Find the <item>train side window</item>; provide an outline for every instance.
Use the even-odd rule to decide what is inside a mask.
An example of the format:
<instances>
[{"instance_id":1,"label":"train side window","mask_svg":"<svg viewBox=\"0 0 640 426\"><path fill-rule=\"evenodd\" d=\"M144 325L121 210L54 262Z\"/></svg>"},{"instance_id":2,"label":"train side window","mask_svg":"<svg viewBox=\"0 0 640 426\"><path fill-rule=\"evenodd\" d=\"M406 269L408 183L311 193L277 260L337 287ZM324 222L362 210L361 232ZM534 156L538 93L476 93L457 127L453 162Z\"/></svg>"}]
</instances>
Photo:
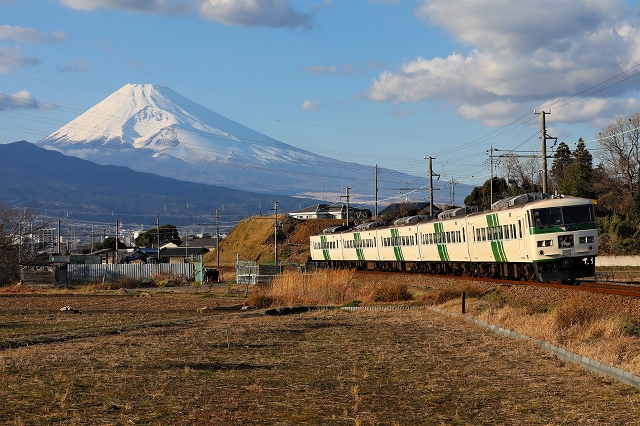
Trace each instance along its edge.
<instances>
[{"instance_id":1,"label":"train side window","mask_svg":"<svg viewBox=\"0 0 640 426\"><path fill-rule=\"evenodd\" d=\"M486 241L486 228L481 228L482 241Z\"/></svg>"},{"instance_id":2,"label":"train side window","mask_svg":"<svg viewBox=\"0 0 640 426\"><path fill-rule=\"evenodd\" d=\"M519 239L522 239L523 236L522 231L522 222L519 218L518 220L518 231Z\"/></svg>"},{"instance_id":3,"label":"train side window","mask_svg":"<svg viewBox=\"0 0 640 426\"><path fill-rule=\"evenodd\" d=\"M480 240L481 242L481 232L479 227L478 229L474 230L476 231L476 235L478 243Z\"/></svg>"},{"instance_id":4,"label":"train side window","mask_svg":"<svg viewBox=\"0 0 640 426\"><path fill-rule=\"evenodd\" d=\"M500 226L497 227L498 233L498 239L502 240L503 238L503 234L502 227Z\"/></svg>"}]
</instances>

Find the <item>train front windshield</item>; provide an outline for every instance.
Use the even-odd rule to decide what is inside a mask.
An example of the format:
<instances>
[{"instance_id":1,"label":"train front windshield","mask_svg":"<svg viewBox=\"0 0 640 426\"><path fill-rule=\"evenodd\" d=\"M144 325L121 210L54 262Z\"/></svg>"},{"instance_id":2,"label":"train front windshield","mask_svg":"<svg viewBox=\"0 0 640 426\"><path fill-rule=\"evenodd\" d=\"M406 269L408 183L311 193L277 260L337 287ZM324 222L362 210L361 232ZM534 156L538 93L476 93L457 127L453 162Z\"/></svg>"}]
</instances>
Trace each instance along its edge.
<instances>
[{"instance_id":1,"label":"train front windshield","mask_svg":"<svg viewBox=\"0 0 640 426\"><path fill-rule=\"evenodd\" d=\"M532 226L536 227L549 226L556 226L591 223L595 221L594 209L592 205L581 205L579 206L573 206L557 207L541 209L535 209L530 211L530 219Z\"/></svg>"}]
</instances>

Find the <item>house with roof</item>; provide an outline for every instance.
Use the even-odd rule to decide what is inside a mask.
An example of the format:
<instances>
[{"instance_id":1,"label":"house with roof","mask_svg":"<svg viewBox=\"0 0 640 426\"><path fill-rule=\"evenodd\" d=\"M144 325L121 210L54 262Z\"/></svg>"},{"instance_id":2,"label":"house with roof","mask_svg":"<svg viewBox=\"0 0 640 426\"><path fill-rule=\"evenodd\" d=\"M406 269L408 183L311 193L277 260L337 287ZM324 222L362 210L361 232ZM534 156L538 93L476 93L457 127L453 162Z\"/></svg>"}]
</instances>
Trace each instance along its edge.
<instances>
[{"instance_id":1,"label":"house with roof","mask_svg":"<svg viewBox=\"0 0 640 426\"><path fill-rule=\"evenodd\" d=\"M168 258L170 264L181 263L185 263L189 261L196 260L201 260L202 256L210 250L203 247L190 247L166 247L160 249L160 259Z\"/></svg>"}]
</instances>

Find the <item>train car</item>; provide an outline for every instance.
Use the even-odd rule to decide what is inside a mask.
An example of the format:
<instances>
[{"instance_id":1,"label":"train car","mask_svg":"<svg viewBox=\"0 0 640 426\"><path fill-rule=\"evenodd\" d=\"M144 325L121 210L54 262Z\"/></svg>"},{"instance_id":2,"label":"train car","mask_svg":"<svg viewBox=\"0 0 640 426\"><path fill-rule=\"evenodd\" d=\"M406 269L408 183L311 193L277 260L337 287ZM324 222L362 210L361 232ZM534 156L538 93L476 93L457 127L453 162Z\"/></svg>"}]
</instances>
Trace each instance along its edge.
<instances>
[{"instance_id":1,"label":"train car","mask_svg":"<svg viewBox=\"0 0 640 426\"><path fill-rule=\"evenodd\" d=\"M361 225L358 229L330 228L321 235L310 237L312 260L327 261L329 266L388 271L406 271L548 281L572 282L595 274L595 258L598 252L598 237L592 200L538 193L521 195L497 202L487 211L471 206L443 212L437 218L414 216L397 220L394 224L376 223Z\"/></svg>"}]
</instances>

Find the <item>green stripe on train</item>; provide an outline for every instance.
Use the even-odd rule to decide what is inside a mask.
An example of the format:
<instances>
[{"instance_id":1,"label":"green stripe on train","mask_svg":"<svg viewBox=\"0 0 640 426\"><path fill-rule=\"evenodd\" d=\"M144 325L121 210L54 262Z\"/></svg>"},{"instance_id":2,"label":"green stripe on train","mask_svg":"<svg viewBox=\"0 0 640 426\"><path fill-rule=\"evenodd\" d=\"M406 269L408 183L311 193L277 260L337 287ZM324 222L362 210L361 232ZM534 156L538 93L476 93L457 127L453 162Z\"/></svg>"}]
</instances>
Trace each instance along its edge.
<instances>
[{"instance_id":1,"label":"green stripe on train","mask_svg":"<svg viewBox=\"0 0 640 426\"><path fill-rule=\"evenodd\" d=\"M362 261L365 260L364 254L362 248L357 246L357 244L354 243L354 245L356 245L356 253L358 260ZM361 237L360 233L353 233L354 239L354 241L361 241Z\"/></svg>"},{"instance_id":2,"label":"green stripe on train","mask_svg":"<svg viewBox=\"0 0 640 426\"><path fill-rule=\"evenodd\" d=\"M397 261L404 261L404 257L402 251L402 247L397 245L396 246L396 242L399 242L399 234L398 229L391 228L393 229L389 230L391 231L392 240L394 252L395 257Z\"/></svg>"},{"instance_id":3,"label":"green stripe on train","mask_svg":"<svg viewBox=\"0 0 640 426\"><path fill-rule=\"evenodd\" d=\"M438 243L437 246L438 254L441 261L451 261L449 256L447 247L446 243ZM434 225L434 230L435 234L442 235L440 241L445 241L445 233L443 223L437 221Z\"/></svg>"},{"instance_id":4,"label":"green stripe on train","mask_svg":"<svg viewBox=\"0 0 640 426\"><path fill-rule=\"evenodd\" d=\"M495 235L493 231L488 234L494 237L494 239L491 239L491 247L494 257L495 261L503 263L507 262L506 253L504 249L504 245L502 241L498 239L495 239ZM486 217L488 228L496 228L500 227L499 219L497 214L488 214ZM497 233L500 235L500 232Z\"/></svg>"},{"instance_id":5,"label":"green stripe on train","mask_svg":"<svg viewBox=\"0 0 640 426\"><path fill-rule=\"evenodd\" d=\"M322 249L324 259L327 261L331 260L330 256L329 251L328 249ZM321 236L321 246L324 247L327 241L327 237L325 236Z\"/></svg>"}]
</instances>

